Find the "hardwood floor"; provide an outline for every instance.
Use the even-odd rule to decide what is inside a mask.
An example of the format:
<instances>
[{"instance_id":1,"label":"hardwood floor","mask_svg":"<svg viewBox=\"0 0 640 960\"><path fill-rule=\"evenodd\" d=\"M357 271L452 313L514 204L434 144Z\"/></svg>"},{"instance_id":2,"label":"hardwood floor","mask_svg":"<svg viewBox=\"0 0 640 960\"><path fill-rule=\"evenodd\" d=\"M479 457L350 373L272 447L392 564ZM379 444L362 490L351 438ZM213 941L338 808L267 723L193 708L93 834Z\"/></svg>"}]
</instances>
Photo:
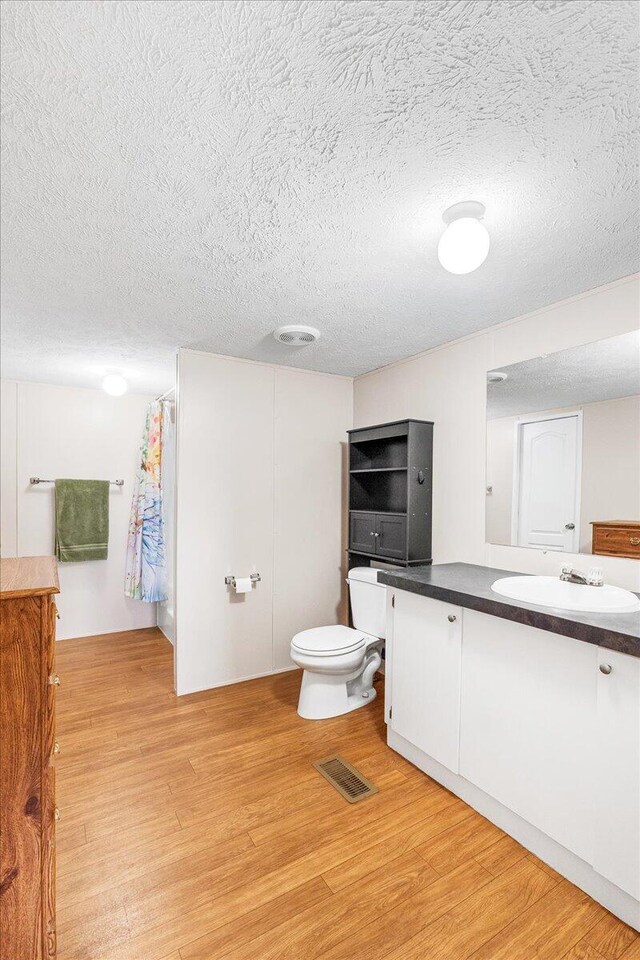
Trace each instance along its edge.
<instances>
[{"instance_id":1,"label":"hardwood floor","mask_svg":"<svg viewBox=\"0 0 640 960\"><path fill-rule=\"evenodd\" d=\"M300 679L298 671L177 699L172 691L172 649L158 630L147 630L58 643L56 668L59 675L57 793L61 817L58 827L58 960L410 960L638 960L639 936L483 818L386 747L381 697L374 705L333 721L301 721L295 710ZM311 762L338 750L379 786L379 794L351 806L313 769Z\"/></svg>"}]
</instances>

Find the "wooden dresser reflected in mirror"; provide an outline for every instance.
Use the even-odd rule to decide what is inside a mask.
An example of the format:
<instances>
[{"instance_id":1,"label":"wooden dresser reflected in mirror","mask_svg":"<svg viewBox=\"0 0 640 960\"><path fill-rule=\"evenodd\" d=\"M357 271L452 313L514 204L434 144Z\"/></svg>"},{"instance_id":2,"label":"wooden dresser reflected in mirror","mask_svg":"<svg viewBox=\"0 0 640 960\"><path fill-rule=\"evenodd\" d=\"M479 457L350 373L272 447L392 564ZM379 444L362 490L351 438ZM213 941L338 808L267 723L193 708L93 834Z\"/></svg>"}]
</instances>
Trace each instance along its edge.
<instances>
[{"instance_id":1,"label":"wooden dresser reflected in mirror","mask_svg":"<svg viewBox=\"0 0 640 960\"><path fill-rule=\"evenodd\" d=\"M592 554L630 558L640 558L640 522L630 521L614 520L610 521L592 521Z\"/></svg>"}]
</instances>

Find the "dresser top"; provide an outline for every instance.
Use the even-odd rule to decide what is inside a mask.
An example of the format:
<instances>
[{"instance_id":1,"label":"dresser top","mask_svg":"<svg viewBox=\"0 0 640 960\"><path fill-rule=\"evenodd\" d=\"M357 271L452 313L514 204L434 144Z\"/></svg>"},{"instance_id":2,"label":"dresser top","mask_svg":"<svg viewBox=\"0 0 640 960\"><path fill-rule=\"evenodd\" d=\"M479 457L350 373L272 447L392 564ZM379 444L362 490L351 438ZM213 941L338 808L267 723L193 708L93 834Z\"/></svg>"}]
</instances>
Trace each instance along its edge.
<instances>
[{"instance_id":1,"label":"dresser top","mask_svg":"<svg viewBox=\"0 0 640 960\"><path fill-rule=\"evenodd\" d=\"M48 556L8 558L0 559L0 599L3 600L29 596L40 596L59 592L59 586L56 558Z\"/></svg>"},{"instance_id":2,"label":"dresser top","mask_svg":"<svg viewBox=\"0 0 640 960\"><path fill-rule=\"evenodd\" d=\"M616 527L623 527L640 528L640 521L618 520L611 520L607 521L591 521L592 525Z\"/></svg>"}]
</instances>

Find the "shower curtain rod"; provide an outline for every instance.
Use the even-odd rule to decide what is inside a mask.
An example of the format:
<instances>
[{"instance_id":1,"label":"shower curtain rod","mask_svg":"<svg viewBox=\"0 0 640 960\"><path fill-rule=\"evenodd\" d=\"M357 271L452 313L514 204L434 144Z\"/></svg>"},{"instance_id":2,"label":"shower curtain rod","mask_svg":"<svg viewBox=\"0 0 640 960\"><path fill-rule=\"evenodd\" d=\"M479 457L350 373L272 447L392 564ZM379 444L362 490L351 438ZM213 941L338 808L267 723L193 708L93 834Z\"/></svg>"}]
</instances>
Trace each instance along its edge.
<instances>
[{"instance_id":1,"label":"shower curtain rod","mask_svg":"<svg viewBox=\"0 0 640 960\"><path fill-rule=\"evenodd\" d=\"M160 396L156 397L154 402L157 402L163 399L169 395L170 393L175 392L175 386L173 386L166 391L162 394Z\"/></svg>"}]
</instances>

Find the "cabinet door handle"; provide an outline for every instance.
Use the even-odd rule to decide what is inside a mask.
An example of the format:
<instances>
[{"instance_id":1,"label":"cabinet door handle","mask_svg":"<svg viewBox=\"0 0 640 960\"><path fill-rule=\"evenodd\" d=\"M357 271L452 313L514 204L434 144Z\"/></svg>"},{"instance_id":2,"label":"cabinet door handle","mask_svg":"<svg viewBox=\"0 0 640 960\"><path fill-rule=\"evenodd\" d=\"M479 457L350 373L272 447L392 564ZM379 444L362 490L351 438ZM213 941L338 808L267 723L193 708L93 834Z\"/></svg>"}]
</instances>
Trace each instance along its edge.
<instances>
[{"instance_id":1,"label":"cabinet door handle","mask_svg":"<svg viewBox=\"0 0 640 960\"><path fill-rule=\"evenodd\" d=\"M375 534L374 532L374 537L377 538L379 538L380 535L377 531Z\"/></svg>"},{"instance_id":2,"label":"cabinet door handle","mask_svg":"<svg viewBox=\"0 0 640 960\"><path fill-rule=\"evenodd\" d=\"M631 537L630 536L629 541L632 545L640 545L640 538L636 537Z\"/></svg>"},{"instance_id":3,"label":"cabinet door handle","mask_svg":"<svg viewBox=\"0 0 640 960\"><path fill-rule=\"evenodd\" d=\"M604 663L599 665L599 669L602 674L607 675L611 674L612 670L612 668L610 664L606 664Z\"/></svg>"},{"instance_id":4,"label":"cabinet door handle","mask_svg":"<svg viewBox=\"0 0 640 960\"><path fill-rule=\"evenodd\" d=\"M59 686L61 682L59 676L56 674L52 674L49 678L49 684Z\"/></svg>"},{"instance_id":5,"label":"cabinet door handle","mask_svg":"<svg viewBox=\"0 0 640 960\"><path fill-rule=\"evenodd\" d=\"M61 818L60 810L56 807L54 813L54 817L55 821L59 821Z\"/></svg>"},{"instance_id":6,"label":"cabinet door handle","mask_svg":"<svg viewBox=\"0 0 640 960\"><path fill-rule=\"evenodd\" d=\"M457 618L456 617L455 615L451 614L449 614L448 617L448 621L451 623L455 622Z\"/></svg>"},{"instance_id":7,"label":"cabinet door handle","mask_svg":"<svg viewBox=\"0 0 640 960\"><path fill-rule=\"evenodd\" d=\"M58 755L60 752L60 747L59 742L55 739L53 751L54 755Z\"/></svg>"}]
</instances>

